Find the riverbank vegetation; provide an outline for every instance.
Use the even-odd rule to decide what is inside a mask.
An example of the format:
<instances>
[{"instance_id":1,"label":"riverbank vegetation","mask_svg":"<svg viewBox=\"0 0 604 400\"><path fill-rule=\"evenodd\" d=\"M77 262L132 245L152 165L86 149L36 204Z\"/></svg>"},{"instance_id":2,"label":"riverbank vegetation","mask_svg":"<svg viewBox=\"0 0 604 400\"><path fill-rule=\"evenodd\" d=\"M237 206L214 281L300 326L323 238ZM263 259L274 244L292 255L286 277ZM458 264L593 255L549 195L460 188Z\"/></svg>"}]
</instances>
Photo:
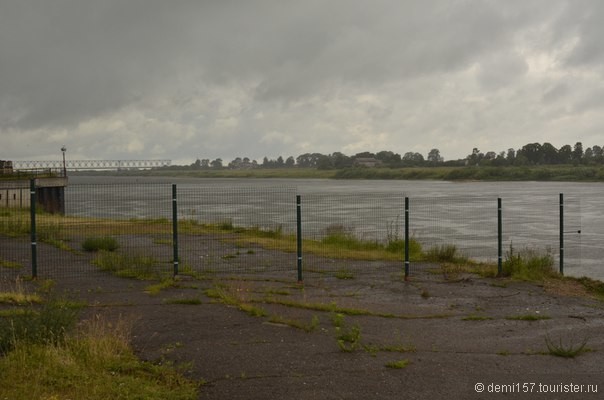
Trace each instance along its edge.
<instances>
[{"instance_id":1,"label":"riverbank vegetation","mask_svg":"<svg viewBox=\"0 0 604 400\"><path fill-rule=\"evenodd\" d=\"M445 160L441 155L439 149L432 149L425 158L421 153L407 152L402 155L391 151L363 152L350 156L337 151L331 154L311 153L302 154L295 158L291 155L285 159L281 155L276 159L264 158L262 162L245 157L237 157L228 163L220 159L198 159L190 165L176 165L141 171L137 170L124 170L112 173L127 175L180 176L211 178L281 178L288 179L305 178L328 179L387 179L410 180L447 180L528 181L604 181L604 149L597 145L584 149L580 141L573 146L565 145L558 149L549 143L530 143L519 149L510 149L497 153L493 151L483 152L476 148L464 158L455 160ZM103 174L108 172L91 172Z\"/></svg>"},{"instance_id":2,"label":"riverbank vegetation","mask_svg":"<svg viewBox=\"0 0 604 400\"><path fill-rule=\"evenodd\" d=\"M397 168L383 167L353 167L338 169L323 170L308 167L304 168L280 169L276 168L241 170L225 168L221 169L195 170L175 168L134 171L94 172L80 172L81 175L120 175L143 176L166 176L201 178L247 178L268 179L272 178L289 179L366 179L389 180L433 180L456 181L550 181L604 182L604 166L568 165L550 165L548 166L503 166L499 167L485 166L470 166L408 167Z\"/></svg>"}]
</instances>

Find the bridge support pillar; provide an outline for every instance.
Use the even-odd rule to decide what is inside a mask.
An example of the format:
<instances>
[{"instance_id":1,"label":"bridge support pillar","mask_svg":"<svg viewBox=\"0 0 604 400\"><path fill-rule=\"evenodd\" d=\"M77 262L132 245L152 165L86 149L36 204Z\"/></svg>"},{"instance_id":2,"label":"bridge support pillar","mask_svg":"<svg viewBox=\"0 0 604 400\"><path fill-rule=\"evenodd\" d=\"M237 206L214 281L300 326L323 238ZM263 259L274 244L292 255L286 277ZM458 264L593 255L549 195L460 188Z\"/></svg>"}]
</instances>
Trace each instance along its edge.
<instances>
[{"instance_id":1,"label":"bridge support pillar","mask_svg":"<svg viewBox=\"0 0 604 400\"><path fill-rule=\"evenodd\" d=\"M37 202L46 212L53 213L65 214L65 201L64 186L58 186L54 187L38 187L36 191L37 197Z\"/></svg>"}]
</instances>

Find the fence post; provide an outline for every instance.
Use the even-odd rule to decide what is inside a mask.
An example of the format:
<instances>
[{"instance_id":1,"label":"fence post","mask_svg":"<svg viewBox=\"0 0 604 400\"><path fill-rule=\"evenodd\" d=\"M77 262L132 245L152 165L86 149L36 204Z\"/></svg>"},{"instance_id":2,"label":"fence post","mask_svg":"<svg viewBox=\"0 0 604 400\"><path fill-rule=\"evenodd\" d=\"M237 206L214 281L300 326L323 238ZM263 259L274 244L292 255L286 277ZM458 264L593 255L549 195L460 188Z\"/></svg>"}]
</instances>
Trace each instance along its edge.
<instances>
[{"instance_id":1,"label":"fence post","mask_svg":"<svg viewBox=\"0 0 604 400\"><path fill-rule=\"evenodd\" d=\"M560 274L564 275L564 197L562 192L559 195L559 246L560 250L559 257L560 258L559 263L559 270Z\"/></svg>"},{"instance_id":2,"label":"fence post","mask_svg":"<svg viewBox=\"0 0 604 400\"><path fill-rule=\"evenodd\" d=\"M498 197L497 201L498 205L498 276L502 276L503 257L502 259L503 254L502 243L503 242L502 237L502 199Z\"/></svg>"},{"instance_id":3,"label":"fence post","mask_svg":"<svg viewBox=\"0 0 604 400\"><path fill-rule=\"evenodd\" d=\"M178 274L179 265L178 246L178 224L177 201L177 188L176 184L172 184L172 211L173 247L173 275L176 277Z\"/></svg>"},{"instance_id":4,"label":"fence post","mask_svg":"<svg viewBox=\"0 0 604 400\"><path fill-rule=\"evenodd\" d=\"M301 196L296 194L297 221L297 263L298 279L298 283L303 283L302 268L302 232L301 209Z\"/></svg>"},{"instance_id":5,"label":"fence post","mask_svg":"<svg viewBox=\"0 0 604 400\"><path fill-rule=\"evenodd\" d=\"M32 278L37 278L37 250L36 227L36 184L35 179L30 179L30 216L31 250L31 264Z\"/></svg>"},{"instance_id":6,"label":"fence post","mask_svg":"<svg viewBox=\"0 0 604 400\"><path fill-rule=\"evenodd\" d=\"M410 242L409 233L409 198L405 196L405 242L404 249L405 253L404 258L405 256L404 264L405 272L405 280L408 280L409 276L409 257L410 259L409 250L409 240Z\"/></svg>"}]
</instances>

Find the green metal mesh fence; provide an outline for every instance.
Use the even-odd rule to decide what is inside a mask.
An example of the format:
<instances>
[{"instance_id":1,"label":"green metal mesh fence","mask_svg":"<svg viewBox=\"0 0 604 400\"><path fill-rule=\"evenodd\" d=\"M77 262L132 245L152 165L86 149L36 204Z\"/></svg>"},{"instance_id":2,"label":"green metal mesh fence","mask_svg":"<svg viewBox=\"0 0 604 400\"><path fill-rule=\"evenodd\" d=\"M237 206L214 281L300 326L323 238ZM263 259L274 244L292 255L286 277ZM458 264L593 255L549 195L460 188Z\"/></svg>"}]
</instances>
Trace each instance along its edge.
<instances>
[{"instance_id":1,"label":"green metal mesh fence","mask_svg":"<svg viewBox=\"0 0 604 400\"><path fill-rule=\"evenodd\" d=\"M36 213L37 255L36 274L42 277L82 276L107 271L126 277L168 277L174 273L176 248L178 254L177 273L268 273L288 270L295 277L297 261L296 188L263 183L252 187L233 186L224 181L203 184L183 183L178 185L175 203L171 184L78 184L68 186L65 192L65 215L47 213L41 210ZM403 270L405 229L404 194L361 191L354 194L331 193L307 193L301 195L302 253L304 269L314 271L387 268ZM411 242L411 271L422 266L468 258L476 261L497 263L497 199L480 196L442 196L410 197L409 231ZM559 201L554 195L536 198L503 198L503 256L528 249L550 254L557 268L560 262ZM29 208L0 205L0 279L32 275L31 222ZM580 198L568 196L564 207L565 273L573 274L573 270L600 259L601 250L596 240L588 243L582 238ZM177 232L175 237L173 207L176 203L178 212L176 216Z\"/></svg>"}]
</instances>

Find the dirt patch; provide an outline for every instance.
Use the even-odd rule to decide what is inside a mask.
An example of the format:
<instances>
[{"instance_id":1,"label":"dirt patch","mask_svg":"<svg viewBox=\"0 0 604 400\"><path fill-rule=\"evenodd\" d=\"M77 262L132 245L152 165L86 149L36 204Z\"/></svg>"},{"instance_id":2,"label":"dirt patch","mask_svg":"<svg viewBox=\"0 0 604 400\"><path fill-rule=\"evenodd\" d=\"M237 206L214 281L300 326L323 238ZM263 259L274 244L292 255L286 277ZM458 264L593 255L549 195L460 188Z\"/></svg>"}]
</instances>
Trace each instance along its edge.
<instances>
[{"instance_id":1,"label":"dirt patch","mask_svg":"<svg viewBox=\"0 0 604 400\"><path fill-rule=\"evenodd\" d=\"M411 281L404 281L399 263L341 261L313 259L313 266L304 272L304 285L297 283L295 271L270 270L267 263L262 273L225 272L215 269L193 278L184 276L174 285L152 296L146 291L152 283L117 278L93 268L85 256L60 253L52 260L79 263L78 276L56 278L57 291L87 302L84 319L100 313L110 318L125 318L133 322L132 343L141 358L157 362L173 362L182 367L188 377L205 382L200 389L200 399L251 399L284 398L300 399L503 398L505 394L489 393L489 384L507 385L507 397L533 398L541 385L597 385L598 394L584 392L595 387L582 386L584 393L564 392L565 386L546 386L550 393L541 398L599 398L604 390L604 365L601 361L604 348L604 303L584 296L566 296L563 290L551 290L532 284L458 274L455 279L433 272L434 266L412 265ZM587 351L574 358L562 358L551 355L545 340L568 349L587 340ZM274 263L291 265L291 254L283 254L283 264L273 251ZM476 393L476 383L485 384L485 393ZM258 258L258 248L248 256ZM243 256L237 258L238 267L242 266ZM552 390L563 391L552 396Z\"/></svg>"}]
</instances>

